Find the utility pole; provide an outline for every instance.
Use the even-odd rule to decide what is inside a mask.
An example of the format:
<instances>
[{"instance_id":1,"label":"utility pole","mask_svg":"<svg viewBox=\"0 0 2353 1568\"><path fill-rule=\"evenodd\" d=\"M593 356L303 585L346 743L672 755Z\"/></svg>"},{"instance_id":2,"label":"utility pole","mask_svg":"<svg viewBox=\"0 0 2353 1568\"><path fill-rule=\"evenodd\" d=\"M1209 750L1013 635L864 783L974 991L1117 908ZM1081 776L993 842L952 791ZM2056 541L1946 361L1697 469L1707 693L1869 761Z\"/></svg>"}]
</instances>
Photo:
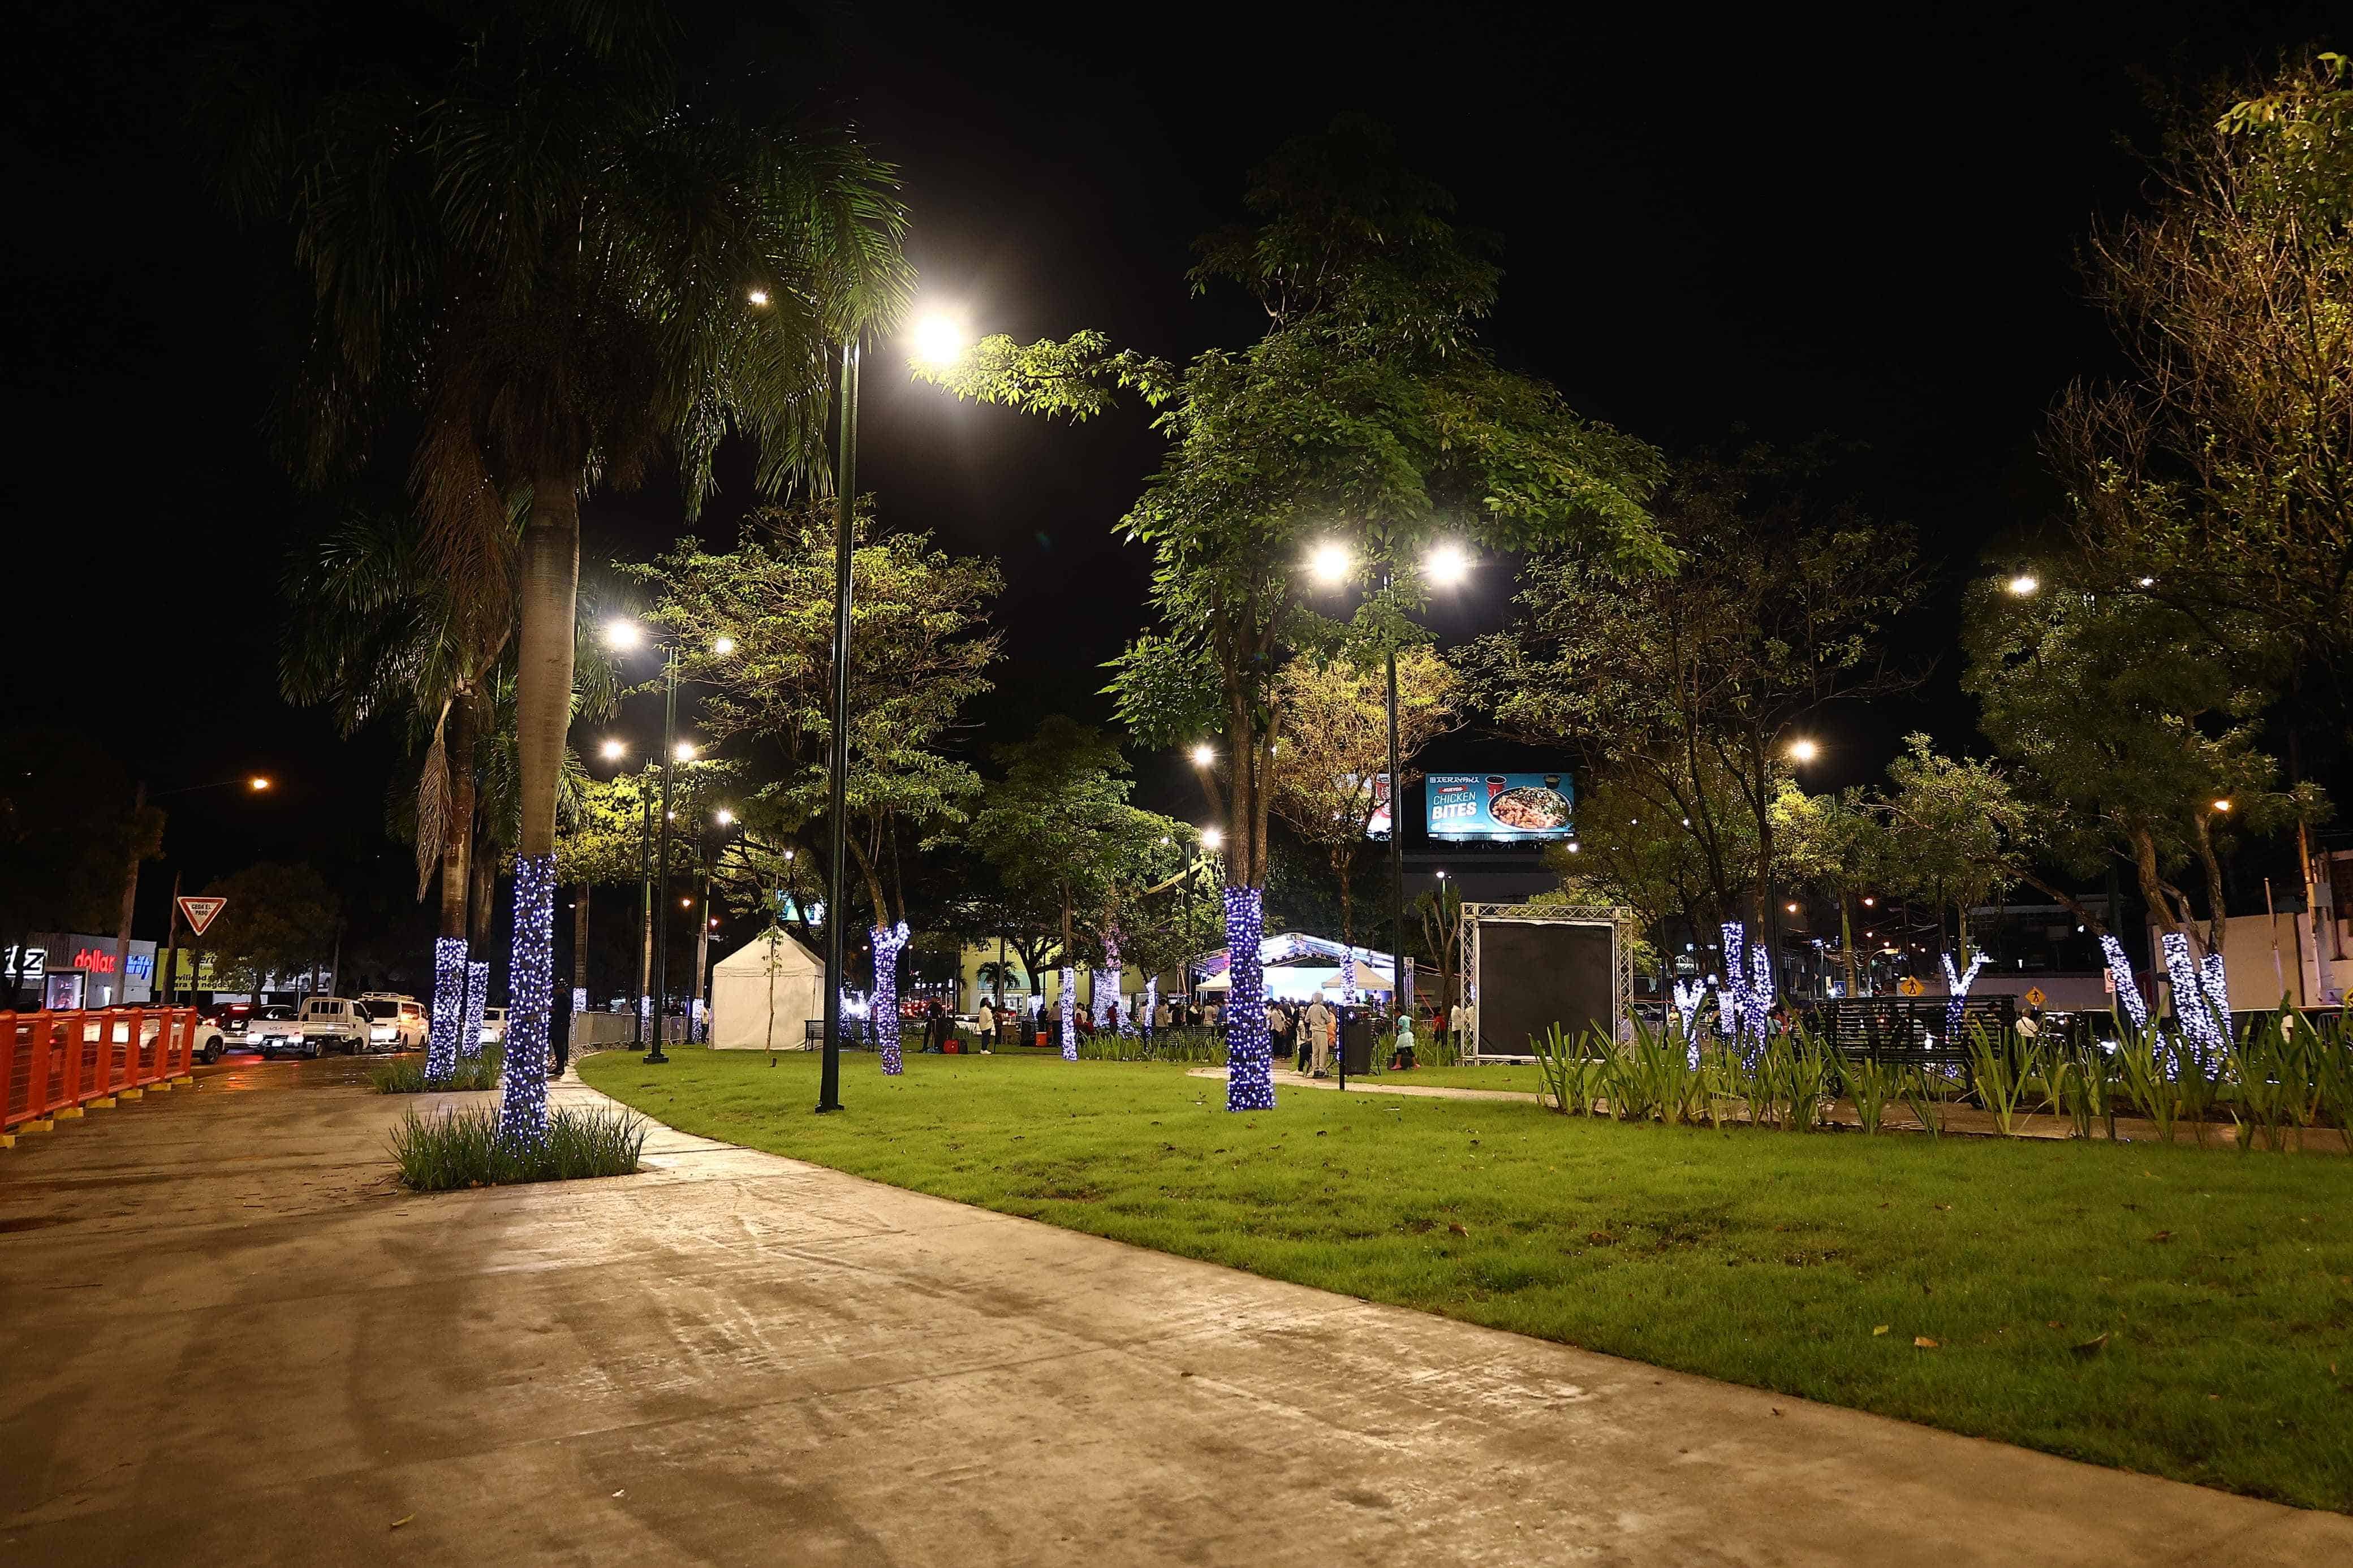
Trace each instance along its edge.
<instances>
[{"instance_id":1,"label":"utility pole","mask_svg":"<svg viewBox=\"0 0 2353 1568\"><path fill-rule=\"evenodd\" d=\"M677 679L677 652L674 646L668 650L659 843L656 866L657 902L667 905L672 818L671 782L679 750L676 736ZM652 1036L645 1060L649 1065L665 1063L670 1059L662 1050L669 984L667 952L670 919L665 906L659 911L654 928L655 940Z\"/></svg>"}]
</instances>

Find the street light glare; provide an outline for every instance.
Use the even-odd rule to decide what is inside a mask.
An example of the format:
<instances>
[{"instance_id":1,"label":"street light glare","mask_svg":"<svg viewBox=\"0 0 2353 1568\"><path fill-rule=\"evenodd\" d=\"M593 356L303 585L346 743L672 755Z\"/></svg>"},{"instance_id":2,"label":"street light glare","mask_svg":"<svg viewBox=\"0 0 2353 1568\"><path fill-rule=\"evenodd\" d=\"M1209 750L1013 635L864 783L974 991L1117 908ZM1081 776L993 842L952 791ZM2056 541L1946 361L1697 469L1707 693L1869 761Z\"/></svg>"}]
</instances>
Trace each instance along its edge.
<instances>
[{"instance_id":1,"label":"street light glare","mask_svg":"<svg viewBox=\"0 0 2353 1568\"><path fill-rule=\"evenodd\" d=\"M636 648L642 640L642 631L635 623L617 619L607 623L605 631L606 640L609 647L624 651Z\"/></svg>"},{"instance_id":2,"label":"street light glare","mask_svg":"<svg viewBox=\"0 0 2353 1568\"><path fill-rule=\"evenodd\" d=\"M1471 564L1467 552L1458 544L1449 542L1437 545L1424 557L1423 573L1432 584L1442 586L1456 586L1467 578Z\"/></svg>"},{"instance_id":3,"label":"street light glare","mask_svg":"<svg viewBox=\"0 0 2353 1568\"><path fill-rule=\"evenodd\" d=\"M1220 829L1213 826L1200 829L1200 842L1208 848L1214 851L1221 847L1224 835Z\"/></svg>"},{"instance_id":4,"label":"street light glare","mask_svg":"<svg viewBox=\"0 0 2353 1568\"><path fill-rule=\"evenodd\" d=\"M722 808L716 814L716 821L721 826L730 826L734 820L734 816L731 810Z\"/></svg>"},{"instance_id":5,"label":"street light glare","mask_svg":"<svg viewBox=\"0 0 2353 1568\"><path fill-rule=\"evenodd\" d=\"M255 775L248 780L248 788L256 793L264 792L272 787L273 781L266 776Z\"/></svg>"},{"instance_id":6,"label":"street light glare","mask_svg":"<svg viewBox=\"0 0 2353 1568\"><path fill-rule=\"evenodd\" d=\"M2225 797L2213 801L2213 807L2217 812L2228 814L2232 808L2232 802Z\"/></svg>"},{"instance_id":7,"label":"street light glare","mask_svg":"<svg viewBox=\"0 0 2353 1568\"><path fill-rule=\"evenodd\" d=\"M1788 749L1788 754L1795 761L1801 763L1811 763L1819 754L1819 748L1816 742L1809 739L1800 739L1792 742Z\"/></svg>"},{"instance_id":8,"label":"street light glare","mask_svg":"<svg viewBox=\"0 0 2353 1568\"><path fill-rule=\"evenodd\" d=\"M696 748L692 743L681 742L676 746L675 756L677 761L682 763L695 761Z\"/></svg>"},{"instance_id":9,"label":"street light glare","mask_svg":"<svg viewBox=\"0 0 2353 1568\"><path fill-rule=\"evenodd\" d=\"M1190 759L1195 766L1204 768L1210 766L1215 759L1214 749L1203 742L1195 746L1190 752Z\"/></svg>"},{"instance_id":10,"label":"street light glare","mask_svg":"<svg viewBox=\"0 0 2353 1568\"><path fill-rule=\"evenodd\" d=\"M752 305L758 308L765 308L771 300L767 291L762 289L755 288L748 291L747 299Z\"/></svg>"},{"instance_id":11,"label":"street light glare","mask_svg":"<svg viewBox=\"0 0 2353 1568\"><path fill-rule=\"evenodd\" d=\"M944 315L933 315L917 323L913 335L913 353L919 360L933 365L946 365L962 357L969 346L969 337L961 324Z\"/></svg>"},{"instance_id":12,"label":"street light glare","mask_svg":"<svg viewBox=\"0 0 2353 1568\"><path fill-rule=\"evenodd\" d=\"M2023 597L2031 595L2038 591L2041 585L2038 578L2031 574L2022 573L2010 577L2005 585L2008 592L2016 596Z\"/></svg>"},{"instance_id":13,"label":"street light glare","mask_svg":"<svg viewBox=\"0 0 2353 1568\"><path fill-rule=\"evenodd\" d=\"M1336 584L1345 578L1352 566L1352 557L1346 546L1337 542L1327 542L1316 547L1310 559L1310 569L1319 580L1329 584Z\"/></svg>"},{"instance_id":14,"label":"street light glare","mask_svg":"<svg viewBox=\"0 0 2353 1568\"><path fill-rule=\"evenodd\" d=\"M723 657L731 655L735 651L735 643L732 637L722 636L715 639L712 645L712 651L715 656Z\"/></svg>"}]
</instances>

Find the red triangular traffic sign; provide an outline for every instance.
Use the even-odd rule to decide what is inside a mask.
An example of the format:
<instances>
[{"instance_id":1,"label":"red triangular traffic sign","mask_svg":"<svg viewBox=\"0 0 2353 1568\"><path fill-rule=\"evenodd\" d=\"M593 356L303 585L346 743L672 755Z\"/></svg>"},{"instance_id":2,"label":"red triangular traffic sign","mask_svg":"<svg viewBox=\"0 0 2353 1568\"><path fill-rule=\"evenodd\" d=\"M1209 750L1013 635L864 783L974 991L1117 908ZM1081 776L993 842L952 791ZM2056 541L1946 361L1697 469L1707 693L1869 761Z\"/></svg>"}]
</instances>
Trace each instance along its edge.
<instances>
[{"instance_id":1,"label":"red triangular traffic sign","mask_svg":"<svg viewBox=\"0 0 2353 1568\"><path fill-rule=\"evenodd\" d=\"M181 912L188 922L194 933L200 936L226 905L226 898L185 896L177 900Z\"/></svg>"}]
</instances>

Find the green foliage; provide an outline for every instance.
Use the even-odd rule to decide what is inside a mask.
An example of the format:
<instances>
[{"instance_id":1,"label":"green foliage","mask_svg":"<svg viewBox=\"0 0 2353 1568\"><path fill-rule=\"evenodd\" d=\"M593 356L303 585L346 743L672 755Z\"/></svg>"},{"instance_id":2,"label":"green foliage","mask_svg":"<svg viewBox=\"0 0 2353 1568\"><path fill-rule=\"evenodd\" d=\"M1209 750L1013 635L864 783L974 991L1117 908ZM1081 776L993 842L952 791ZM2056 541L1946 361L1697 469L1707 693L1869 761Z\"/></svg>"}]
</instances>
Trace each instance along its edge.
<instances>
[{"instance_id":1,"label":"green foliage","mask_svg":"<svg viewBox=\"0 0 2353 1568\"><path fill-rule=\"evenodd\" d=\"M379 1094L409 1094L431 1092L489 1091L499 1088L502 1069L503 1049L491 1045L475 1057L459 1056L448 1079L438 1085L427 1082L424 1057L411 1053L375 1064L370 1068L370 1084Z\"/></svg>"},{"instance_id":2,"label":"green foliage","mask_svg":"<svg viewBox=\"0 0 2353 1568\"><path fill-rule=\"evenodd\" d=\"M290 977L327 961L334 945L341 902L317 870L306 863L259 862L208 885L204 893L227 901L202 938L192 939L198 951L215 955L215 979L225 986L250 990L264 976Z\"/></svg>"},{"instance_id":3,"label":"green foliage","mask_svg":"<svg viewBox=\"0 0 2353 1568\"><path fill-rule=\"evenodd\" d=\"M501 1137L496 1106L480 1104L445 1109L425 1119L409 1110L387 1140L403 1184L416 1192L438 1192L480 1186L635 1174L652 1123L627 1109L557 1107L551 1111L546 1138L538 1144L525 1145Z\"/></svg>"},{"instance_id":4,"label":"green foliage","mask_svg":"<svg viewBox=\"0 0 2353 1568\"><path fill-rule=\"evenodd\" d=\"M2024 597L1979 582L1966 598L1963 687L1980 701L1982 729L2020 776L2020 787L2048 807L2051 851L2080 871L2118 854L2133 864L2153 918L2181 930L2194 929L2191 901L2170 879L2186 864L2204 869L2211 945L2224 916L2220 856L2240 837L2323 814L2324 799L2314 784L2280 788L2277 765L2259 746L2265 690L2242 680L2217 653L2201 617L2136 594L2102 591L2052 565L2037 593Z\"/></svg>"},{"instance_id":5,"label":"green foliage","mask_svg":"<svg viewBox=\"0 0 2353 1568\"><path fill-rule=\"evenodd\" d=\"M710 552L690 539L650 564L620 567L658 595L650 616L673 635L682 684L701 691L703 731L736 752L756 795L735 802L748 836L723 876L742 902L761 889L795 879L783 856L827 810L832 736L835 521L828 505L814 502L755 512L733 552ZM976 773L944 750L968 703L987 691L1002 638L988 624L989 604L1003 588L1002 572L993 560L949 555L923 533L882 531L863 501L853 522L852 584L854 612L848 801L852 847L879 921L905 915L899 834L934 840L964 825L981 787Z\"/></svg>"},{"instance_id":6,"label":"green foliage","mask_svg":"<svg viewBox=\"0 0 2353 1568\"><path fill-rule=\"evenodd\" d=\"M1059 714L1045 718L1029 739L994 748L1005 779L990 787L972 823L970 837L1010 894L1052 913L1058 921L1064 963L1076 963L1083 931L1091 929L1096 943L1136 893L1169 866L1173 851L1191 837L1187 826L1130 805L1126 762L1114 743L1100 731Z\"/></svg>"},{"instance_id":7,"label":"green foliage","mask_svg":"<svg viewBox=\"0 0 2353 1568\"><path fill-rule=\"evenodd\" d=\"M1628 570L1666 564L1643 504L1658 465L1648 447L1575 415L1552 387L1498 368L1472 331L1493 304L1494 274L1480 242L1455 230L1443 191L1408 171L1383 132L1361 121L1340 121L1324 135L1292 142L1251 176L1252 238L1229 234L1205 242L1195 282L1238 281L1268 310L1268 333L1242 352L1209 351L1179 371L1111 353L1095 333L1024 351L994 340L957 366L919 372L965 395L1082 416L1103 406L1101 386L1135 386L1155 405L1170 455L1119 527L1154 552L1151 600L1160 626L1132 645L1113 666L1121 720L1150 744L1222 734L1229 879L1239 886L1266 885L1267 762L1277 726L1272 684L1287 649L1332 647L1341 630L1303 605L1297 571L1311 542L1336 532L1357 541L1367 570L1390 563L1407 578L1427 542L1444 534L1504 549L1577 538Z\"/></svg>"},{"instance_id":8,"label":"green foliage","mask_svg":"<svg viewBox=\"0 0 2353 1568\"><path fill-rule=\"evenodd\" d=\"M1911 531L1814 499L1823 470L1816 456L1752 447L1727 459L1695 458L1682 465L1652 501L1674 569L1671 575L1633 568L1604 549L1562 548L1540 552L1524 570L1514 626L1477 641L1462 658L1481 701L1506 731L1537 743L1575 749L1589 784L1611 787L1611 815L1594 818L1594 833L1630 879L1657 900L1672 888L1696 929L1771 901L1765 885L1778 854L1774 807L1788 779L1786 746L1827 704L1902 690L1917 679L1883 658L1883 631L1918 601L1922 587ZM1670 832L1688 837L1687 852L1657 840Z\"/></svg>"},{"instance_id":9,"label":"green foliage","mask_svg":"<svg viewBox=\"0 0 2353 1568\"><path fill-rule=\"evenodd\" d=\"M1080 1059L1129 1062L1155 1061L1226 1066L1227 1045L1222 1030L1186 1028L1155 1031L1148 1036L1127 1036L1099 1031L1081 1038L1078 1047Z\"/></svg>"}]
</instances>

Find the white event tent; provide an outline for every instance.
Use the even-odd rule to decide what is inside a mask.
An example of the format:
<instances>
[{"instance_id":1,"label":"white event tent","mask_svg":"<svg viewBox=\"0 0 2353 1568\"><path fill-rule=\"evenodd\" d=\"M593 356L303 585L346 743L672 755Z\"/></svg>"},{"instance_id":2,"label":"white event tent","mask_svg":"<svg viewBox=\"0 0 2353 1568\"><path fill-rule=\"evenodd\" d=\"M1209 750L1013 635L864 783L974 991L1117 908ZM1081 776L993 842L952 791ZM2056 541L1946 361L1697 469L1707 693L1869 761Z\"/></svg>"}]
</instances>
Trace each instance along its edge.
<instances>
[{"instance_id":1,"label":"white event tent","mask_svg":"<svg viewBox=\"0 0 2353 1568\"><path fill-rule=\"evenodd\" d=\"M807 1049L806 1021L823 1017L824 962L781 928L772 928L713 966L711 1046L723 1049Z\"/></svg>"}]
</instances>

